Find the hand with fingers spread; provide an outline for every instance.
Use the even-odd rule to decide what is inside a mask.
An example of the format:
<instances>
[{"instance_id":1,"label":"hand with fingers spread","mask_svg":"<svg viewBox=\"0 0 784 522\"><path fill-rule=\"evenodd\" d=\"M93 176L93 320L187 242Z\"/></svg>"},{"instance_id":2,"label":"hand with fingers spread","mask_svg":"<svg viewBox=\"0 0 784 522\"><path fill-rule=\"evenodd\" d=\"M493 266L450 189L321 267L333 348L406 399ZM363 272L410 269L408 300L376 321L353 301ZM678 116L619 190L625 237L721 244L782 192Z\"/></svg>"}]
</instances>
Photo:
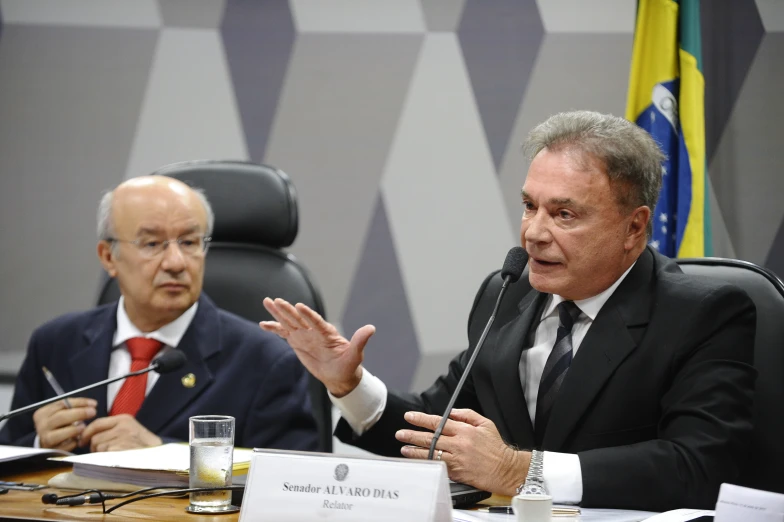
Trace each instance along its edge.
<instances>
[{"instance_id":1,"label":"hand with fingers spread","mask_svg":"<svg viewBox=\"0 0 784 522\"><path fill-rule=\"evenodd\" d=\"M265 297L263 304L276 321L263 321L258 324L264 330L278 335L287 341L294 350L302 364L336 397L341 397L351 392L359 383L362 376L362 364L364 347L375 331L375 327L367 324L355 332L350 341L340 335L335 327L306 305L299 303L295 306L280 298L273 300Z\"/></svg>"},{"instance_id":2,"label":"hand with fingers spread","mask_svg":"<svg viewBox=\"0 0 784 522\"><path fill-rule=\"evenodd\" d=\"M96 415L97 400L86 398L70 398L69 401L72 407L68 408L63 400L42 407L35 411L33 418L36 432L38 436L40 447L72 451L77 447L79 439L85 427L84 421L91 419Z\"/></svg>"},{"instance_id":3,"label":"hand with fingers spread","mask_svg":"<svg viewBox=\"0 0 784 522\"><path fill-rule=\"evenodd\" d=\"M519 451L507 445L502 439L494 423L490 420L469 409L455 409L451 413L437 442L435 458L444 461L448 469L450 479L467 484L494 493L512 496L527 474L531 453L523 451ZM397 440L408 444L401 449L401 453L408 458L427 459L429 449L434 433L403 429L395 434ZM436 429L441 419L439 415L430 415L419 412L407 412L404 419L411 424L432 431Z\"/></svg>"},{"instance_id":4,"label":"hand with fingers spread","mask_svg":"<svg viewBox=\"0 0 784 522\"><path fill-rule=\"evenodd\" d=\"M81 434L80 446L90 446L90 452L112 451L141 448L162 445L162 439L148 430L132 416L127 414L121 414L97 419L88 425Z\"/></svg>"}]
</instances>

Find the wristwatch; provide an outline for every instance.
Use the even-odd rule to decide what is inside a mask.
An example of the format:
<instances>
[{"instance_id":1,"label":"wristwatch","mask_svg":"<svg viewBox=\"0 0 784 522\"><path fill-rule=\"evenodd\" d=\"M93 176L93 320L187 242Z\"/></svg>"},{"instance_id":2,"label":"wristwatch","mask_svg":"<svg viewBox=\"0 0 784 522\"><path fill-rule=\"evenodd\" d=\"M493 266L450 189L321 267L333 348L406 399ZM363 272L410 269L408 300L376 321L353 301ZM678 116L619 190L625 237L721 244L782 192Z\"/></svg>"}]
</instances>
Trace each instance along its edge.
<instances>
[{"instance_id":1,"label":"wristwatch","mask_svg":"<svg viewBox=\"0 0 784 522\"><path fill-rule=\"evenodd\" d=\"M516 493L521 494L547 495L548 493L545 487L543 472L543 460L544 452L537 450L533 450L532 453L528 471L525 481L517 488Z\"/></svg>"}]
</instances>

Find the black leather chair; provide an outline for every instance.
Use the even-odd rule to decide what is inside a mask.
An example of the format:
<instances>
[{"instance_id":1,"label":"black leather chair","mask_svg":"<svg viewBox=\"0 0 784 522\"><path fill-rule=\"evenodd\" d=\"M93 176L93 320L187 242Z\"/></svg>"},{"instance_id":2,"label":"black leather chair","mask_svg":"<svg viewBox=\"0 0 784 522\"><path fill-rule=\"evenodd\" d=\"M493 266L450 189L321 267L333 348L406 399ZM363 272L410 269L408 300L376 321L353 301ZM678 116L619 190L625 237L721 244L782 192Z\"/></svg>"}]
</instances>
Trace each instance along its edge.
<instances>
[{"instance_id":1,"label":"black leather chair","mask_svg":"<svg viewBox=\"0 0 784 522\"><path fill-rule=\"evenodd\" d=\"M745 474L743 484L751 487L784 493L784 421L784 283L770 271L749 262L718 258L676 259L685 273L713 277L733 284L745 290L755 303L757 312L757 328L754 352L755 366L758 371L755 395L754 428L751 465Z\"/></svg>"},{"instance_id":2,"label":"black leather chair","mask_svg":"<svg viewBox=\"0 0 784 522\"><path fill-rule=\"evenodd\" d=\"M243 162L202 160L171 164L160 169L153 174L170 176L204 190L216 216L205 268L204 291L219 307L255 322L272 318L261 303L264 297L281 297L291 302L303 302L326 318L325 310L320 293L306 269L290 254L282 250L294 242L298 232L298 214L296 192L288 176L280 170L269 166ZM331 405L324 386L310 375L309 388L313 410L319 432L319 451L332 452ZM119 298L119 290L114 280L107 278L101 288L98 300L99 304L115 301Z\"/></svg>"}]
</instances>

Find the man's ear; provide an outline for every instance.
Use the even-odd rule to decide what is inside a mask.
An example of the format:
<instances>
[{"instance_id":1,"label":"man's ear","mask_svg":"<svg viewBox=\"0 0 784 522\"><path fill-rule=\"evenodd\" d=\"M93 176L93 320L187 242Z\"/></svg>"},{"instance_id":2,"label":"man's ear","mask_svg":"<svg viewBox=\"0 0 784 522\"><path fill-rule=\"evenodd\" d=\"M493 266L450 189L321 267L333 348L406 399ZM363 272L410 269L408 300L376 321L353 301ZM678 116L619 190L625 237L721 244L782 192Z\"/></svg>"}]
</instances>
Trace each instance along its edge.
<instances>
[{"instance_id":1,"label":"man's ear","mask_svg":"<svg viewBox=\"0 0 784 522\"><path fill-rule=\"evenodd\" d=\"M624 245L627 250L631 250L637 246L642 238L647 239L647 226L651 218L651 211L649 207L645 206L639 206L631 213L631 220L627 229L625 241Z\"/></svg>"},{"instance_id":2,"label":"man's ear","mask_svg":"<svg viewBox=\"0 0 784 522\"><path fill-rule=\"evenodd\" d=\"M100 261L104 269L110 277L115 277L117 273L116 265L116 257L112 247L113 246L111 242L104 240L100 240L97 245L97 253Z\"/></svg>"}]
</instances>

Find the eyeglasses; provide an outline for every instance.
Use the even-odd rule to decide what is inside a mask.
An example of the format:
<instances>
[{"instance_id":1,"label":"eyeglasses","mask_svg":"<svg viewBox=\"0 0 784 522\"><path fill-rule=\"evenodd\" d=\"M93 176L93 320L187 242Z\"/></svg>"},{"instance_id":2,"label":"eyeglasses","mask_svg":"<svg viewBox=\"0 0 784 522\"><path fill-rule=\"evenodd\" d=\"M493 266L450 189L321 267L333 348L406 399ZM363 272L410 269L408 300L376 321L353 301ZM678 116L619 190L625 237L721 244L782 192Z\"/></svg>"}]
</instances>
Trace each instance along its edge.
<instances>
[{"instance_id":1,"label":"eyeglasses","mask_svg":"<svg viewBox=\"0 0 784 522\"><path fill-rule=\"evenodd\" d=\"M187 236L179 238L168 240L149 239L143 238L132 240L124 240L110 237L105 240L114 243L128 243L134 245L143 257L154 258L160 256L171 243L176 243L180 251L185 255L193 257L202 257L207 251L212 238L208 236Z\"/></svg>"}]
</instances>

